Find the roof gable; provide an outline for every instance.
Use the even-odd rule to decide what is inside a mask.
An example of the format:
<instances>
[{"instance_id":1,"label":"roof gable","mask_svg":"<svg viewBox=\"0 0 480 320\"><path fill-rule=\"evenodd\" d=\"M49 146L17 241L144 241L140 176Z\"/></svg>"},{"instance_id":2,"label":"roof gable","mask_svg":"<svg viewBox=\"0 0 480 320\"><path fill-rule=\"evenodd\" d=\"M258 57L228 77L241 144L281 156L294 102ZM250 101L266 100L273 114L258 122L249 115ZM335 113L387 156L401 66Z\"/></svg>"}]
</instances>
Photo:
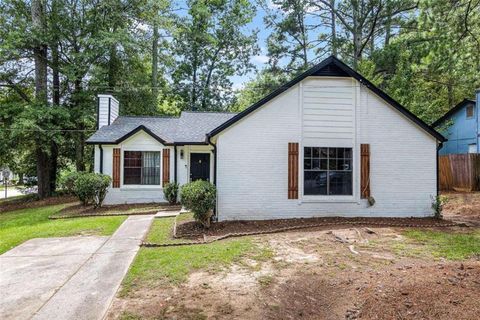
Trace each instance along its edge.
<instances>
[{"instance_id":1,"label":"roof gable","mask_svg":"<svg viewBox=\"0 0 480 320\"><path fill-rule=\"evenodd\" d=\"M290 81L276 90L266 96L251 106L219 126L208 133L208 136L213 136L218 134L235 123L265 104L274 98L292 87L309 76L327 76L348 77L352 77L368 88L393 107L399 111L405 116L438 140L443 142L447 140L443 136L430 126L424 122L384 92L340 60L333 56L329 57Z\"/></svg>"},{"instance_id":2,"label":"roof gable","mask_svg":"<svg viewBox=\"0 0 480 320\"><path fill-rule=\"evenodd\" d=\"M477 103L473 100L467 99L462 100L462 101L452 108L441 117L432 124L432 127L436 128L436 127L440 126L443 122L449 118L458 111L464 107L470 104L476 105L475 104Z\"/></svg>"}]
</instances>

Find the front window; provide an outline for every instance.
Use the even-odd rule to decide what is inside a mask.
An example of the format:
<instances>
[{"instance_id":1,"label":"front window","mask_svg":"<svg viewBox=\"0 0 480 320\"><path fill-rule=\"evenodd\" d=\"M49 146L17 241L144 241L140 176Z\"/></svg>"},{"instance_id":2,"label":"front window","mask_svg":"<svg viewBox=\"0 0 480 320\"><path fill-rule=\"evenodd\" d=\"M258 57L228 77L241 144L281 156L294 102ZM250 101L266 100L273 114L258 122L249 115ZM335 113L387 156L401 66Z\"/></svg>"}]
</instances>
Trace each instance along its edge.
<instances>
[{"instance_id":1,"label":"front window","mask_svg":"<svg viewBox=\"0 0 480 320\"><path fill-rule=\"evenodd\" d=\"M340 148L304 147L304 195L352 195L352 148Z\"/></svg>"},{"instance_id":2,"label":"front window","mask_svg":"<svg viewBox=\"0 0 480 320\"><path fill-rule=\"evenodd\" d=\"M160 152L124 151L124 185L160 185Z\"/></svg>"}]
</instances>

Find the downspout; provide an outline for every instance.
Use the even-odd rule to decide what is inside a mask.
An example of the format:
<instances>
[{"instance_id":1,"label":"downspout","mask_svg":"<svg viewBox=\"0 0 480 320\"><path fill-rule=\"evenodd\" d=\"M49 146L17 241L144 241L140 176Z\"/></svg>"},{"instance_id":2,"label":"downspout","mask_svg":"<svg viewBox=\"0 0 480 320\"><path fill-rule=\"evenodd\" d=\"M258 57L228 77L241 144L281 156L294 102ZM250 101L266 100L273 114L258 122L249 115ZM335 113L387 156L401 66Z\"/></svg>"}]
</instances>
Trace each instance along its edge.
<instances>
[{"instance_id":1,"label":"downspout","mask_svg":"<svg viewBox=\"0 0 480 320\"><path fill-rule=\"evenodd\" d=\"M211 145L213 148L214 164L213 169L213 183L216 187L217 173L217 146L211 140L211 136L207 134L207 140L210 146ZM216 201L216 205L214 209L214 215L213 217L214 221L218 221L217 206L217 199Z\"/></svg>"},{"instance_id":2,"label":"downspout","mask_svg":"<svg viewBox=\"0 0 480 320\"><path fill-rule=\"evenodd\" d=\"M103 149L101 144L99 145L100 155L100 159L99 170L102 175L103 173Z\"/></svg>"},{"instance_id":3,"label":"downspout","mask_svg":"<svg viewBox=\"0 0 480 320\"><path fill-rule=\"evenodd\" d=\"M443 142L440 142L437 147L436 154L436 183L436 192L437 198L440 194L440 189L439 172L439 152L440 150L443 146Z\"/></svg>"}]
</instances>

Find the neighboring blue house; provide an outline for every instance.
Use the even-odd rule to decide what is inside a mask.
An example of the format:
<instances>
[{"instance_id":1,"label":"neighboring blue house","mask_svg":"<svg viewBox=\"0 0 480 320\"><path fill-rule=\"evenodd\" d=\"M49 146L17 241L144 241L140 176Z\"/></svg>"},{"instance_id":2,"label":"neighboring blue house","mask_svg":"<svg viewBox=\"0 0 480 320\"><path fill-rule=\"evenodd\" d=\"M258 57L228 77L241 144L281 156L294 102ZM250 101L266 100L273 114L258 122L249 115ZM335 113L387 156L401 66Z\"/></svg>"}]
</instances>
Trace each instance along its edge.
<instances>
[{"instance_id":1,"label":"neighboring blue house","mask_svg":"<svg viewBox=\"0 0 480 320\"><path fill-rule=\"evenodd\" d=\"M479 147L480 143L479 139L480 129L479 125L480 121L480 114L478 106L480 105L480 90L477 90L476 97L477 103L475 100L465 99L450 110L443 116L432 124L432 126L442 133L444 137L448 139L443 145L439 152L440 155L474 153L479 153Z\"/></svg>"}]
</instances>

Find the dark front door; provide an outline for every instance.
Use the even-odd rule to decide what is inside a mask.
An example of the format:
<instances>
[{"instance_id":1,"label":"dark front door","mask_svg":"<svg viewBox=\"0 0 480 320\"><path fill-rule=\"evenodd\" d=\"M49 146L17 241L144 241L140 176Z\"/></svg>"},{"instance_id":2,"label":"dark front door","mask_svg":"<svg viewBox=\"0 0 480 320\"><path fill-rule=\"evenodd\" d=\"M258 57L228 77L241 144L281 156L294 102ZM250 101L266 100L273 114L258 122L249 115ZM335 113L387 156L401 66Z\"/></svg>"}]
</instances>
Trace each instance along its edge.
<instances>
[{"instance_id":1,"label":"dark front door","mask_svg":"<svg viewBox=\"0 0 480 320\"><path fill-rule=\"evenodd\" d=\"M190 153L190 181L201 180L199 179L209 181L210 175L210 153Z\"/></svg>"}]
</instances>

